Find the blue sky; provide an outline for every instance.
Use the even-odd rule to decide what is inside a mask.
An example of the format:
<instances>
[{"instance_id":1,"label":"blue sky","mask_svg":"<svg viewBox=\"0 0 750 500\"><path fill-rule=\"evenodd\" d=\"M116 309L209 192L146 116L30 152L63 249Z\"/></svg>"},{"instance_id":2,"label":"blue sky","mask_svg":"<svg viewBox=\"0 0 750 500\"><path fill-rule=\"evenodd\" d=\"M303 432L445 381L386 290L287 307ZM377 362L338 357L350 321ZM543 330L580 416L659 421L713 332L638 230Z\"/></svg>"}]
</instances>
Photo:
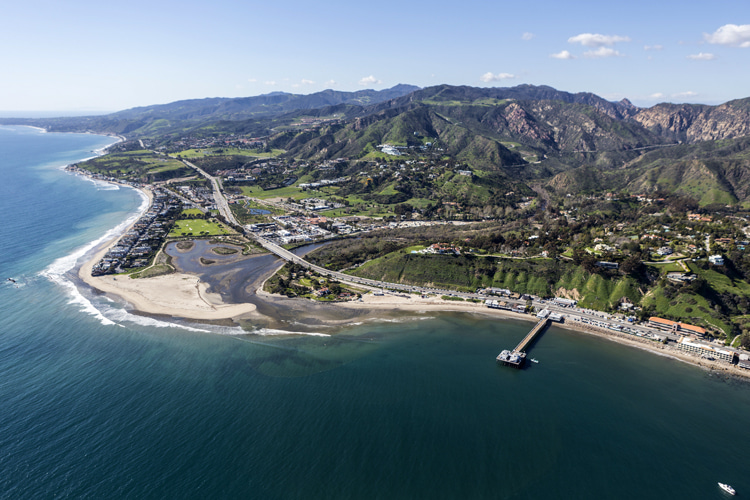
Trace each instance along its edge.
<instances>
[{"instance_id":1,"label":"blue sky","mask_svg":"<svg viewBox=\"0 0 750 500\"><path fill-rule=\"evenodd\" d=\"M718 0L710 2L634 1L612 4L589 1L568 2L533 0L522 2L465 0L461 2L385 0L374 4L345 1L302 2L158 1L112 2L27 0L4 6L0 26L0 111L111 111L190 98L252 96L277 91L307 94L329 88L338 90L383 89L403 82L424 87L443 83L476 86L548 85L571 92L590 91L613 101L627 97L637 105L646 107L661 101L715 103L750 96L750 1Z\"/></svg>"}]
</instances>

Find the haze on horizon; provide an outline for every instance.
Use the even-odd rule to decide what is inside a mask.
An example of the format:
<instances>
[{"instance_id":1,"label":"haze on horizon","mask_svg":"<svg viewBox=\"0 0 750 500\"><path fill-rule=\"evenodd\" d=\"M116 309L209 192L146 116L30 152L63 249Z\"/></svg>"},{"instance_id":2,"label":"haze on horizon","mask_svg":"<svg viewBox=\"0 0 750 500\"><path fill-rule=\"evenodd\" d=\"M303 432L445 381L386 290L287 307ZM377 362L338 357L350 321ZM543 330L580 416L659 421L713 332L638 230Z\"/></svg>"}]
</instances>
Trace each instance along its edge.
<instances>
[{"instance_id":1,"label":"haze on horizon","mask_svg":"<svg viewBox=\"0 0 750 500\"><path fill-rule=\"evenodd\" d=\"M218 2L130 2L127 7L87 0L66 5L40 0L6 5L0 38L7 49L0 54L2 72L1 114L50 112L92 114L195 98L252 96L277 91L308 94L329 88L350 91L367 88L384 89L402 82L423 87L441 84L484 86L547 85L570 92L592 92L610 100L630 99L635 105L648 106L664 101L715 104L750 96L750 4L718 0L699 8L672 0L611 5L589 1L569 3L535 0L525 3L468 1L460 10L448 3L383 1L375 6L332 0L319 5L294 0L283 4Z\"/></svg>"}]
</instances>

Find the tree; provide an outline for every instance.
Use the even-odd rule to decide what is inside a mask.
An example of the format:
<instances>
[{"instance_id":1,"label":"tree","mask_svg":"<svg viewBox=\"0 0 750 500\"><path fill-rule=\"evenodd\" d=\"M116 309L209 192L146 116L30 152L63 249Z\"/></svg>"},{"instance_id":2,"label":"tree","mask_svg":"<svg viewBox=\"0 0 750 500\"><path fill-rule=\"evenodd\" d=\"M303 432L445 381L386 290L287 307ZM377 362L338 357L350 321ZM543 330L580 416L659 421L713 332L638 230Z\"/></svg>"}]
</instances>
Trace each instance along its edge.
<instances>
[{"instance_id":1,"label":"tree","mask_svg":"<svg viewBox=\"0 0 750 500\"><path fill-rule=\"evenodd\" d=\"M581 265L588 273L593 273L597 271L597 267L596 265L597 261L595 257L591 255L587 254L582 258Z\"/></svg>"},{"instance_id":2,"label":"tree","mask_svg":"<svg viewBox=\"0 0 750 500\"><path fill-rule=\"evenodd\" d=\"M410 214L412 211L412 207L409 205L404 203L400 203L394 207L394 211L396 215L401 216Z\"/></svg>"},{"instance_id":3,"label":"tree","mask_svg":"<svg viewBox=\"0 0 750 500\"><path fill-rule=\"evenodd\" d=\"M629 275L635 276L640 274L643 269L643 265L640 256L636 255L630 255L621 263L620 269L624 274Z\"/></svg>"}]
</instances>

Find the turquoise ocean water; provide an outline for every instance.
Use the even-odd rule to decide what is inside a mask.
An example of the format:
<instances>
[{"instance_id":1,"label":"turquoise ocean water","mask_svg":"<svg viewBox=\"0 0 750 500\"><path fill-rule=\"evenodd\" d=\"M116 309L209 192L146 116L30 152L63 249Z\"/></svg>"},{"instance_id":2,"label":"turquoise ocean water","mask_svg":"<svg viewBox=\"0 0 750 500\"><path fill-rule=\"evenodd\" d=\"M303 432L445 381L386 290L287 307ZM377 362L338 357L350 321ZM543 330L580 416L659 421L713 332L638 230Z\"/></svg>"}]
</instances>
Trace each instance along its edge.
<instances>
[{"instance_id":1,"label":"turquoise ocean water","mask_svg":"<svg viewBox=\"0 0 750 500\"><path fill-rule=\"evenodd\" d=\"M136 191L100 184L62 172L59 167L89 156L112 140L94 135L48 134L22 127L0 127L0 264L2 319L0 330L0 498L314 498L492 498L511 499L564 498L723 498L716 481L729 482L743 495L750 495L750 383L714 376L688 365L593 337L552 328L534 345L532 354L540 363L520 372L495 365L498 351L514 346L530 325L454 314L425 315L353 325L331 336L317 336L242 334L238 329L179 324L127 314L122 305L74 286L69 271L91 245L136 215L144 202Z\"/></svg>"}]
</instances>

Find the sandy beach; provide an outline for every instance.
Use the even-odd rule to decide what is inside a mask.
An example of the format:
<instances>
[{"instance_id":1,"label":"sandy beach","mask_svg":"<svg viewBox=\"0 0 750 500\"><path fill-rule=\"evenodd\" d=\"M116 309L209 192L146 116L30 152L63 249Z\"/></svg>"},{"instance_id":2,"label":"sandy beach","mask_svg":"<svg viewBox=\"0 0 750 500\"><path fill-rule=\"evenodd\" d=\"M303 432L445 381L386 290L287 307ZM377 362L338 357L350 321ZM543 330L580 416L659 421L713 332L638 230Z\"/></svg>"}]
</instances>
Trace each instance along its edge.
<instances>
[{"instance_id":1,"label":"sandy beach","mask_svg":"<svg viewBox=\"0 0 750 500\"><path fill-rule=\"evenodd\" d=\"M206 320L216 320L234 318L255 311L256 306L249 304L224 304L219 294L207 292L208 285L200 281L199 277L191 274L177 273L149 278L133 279L125 275L91 276L92 267L118 242L119 236L104 245L92 258L80 267L78 275L80 279L90 286L102 292L116 295L130 304L138 311L149 314L170 316L189 319ZM143 188L142 190L149 198L149 207L154 199L150 190ZM131 226L124 231L130 230Z\"/></svg>"},{"instance_id":2,"label":"sandy beach","mask_svg":"<svg viewBox=\"0 0 750 500\"><path fill-rule=\"evenodd\" d=\"M80 276L87 284L101 291L119 296L141 312L189 319L204 320L234 319L250 315L257 310L254 304L225 304L218 293L207 293L208 286L200 281L199 277L191 274L181 273L142 279L132 279L126 276L112 276L90 277L91 266L98 261L108 248L104 248L90 261L80 268ZM366 316L379 317L384 313L403 312L423 313L460 312L505 319L526 321L531 324L538 320L535 316L488 308L481 303L444 300L436 296L423 297L415 295L393 294L376 295L367 292L360 300L328 304L337 308L364 312ZM574 332L593 335L631 347L640 349L688 363L718 373L749 378L750 372L721 361L710 361L689 355L673 347L635 336L577 323L561 323L554 326ZM288 299L258 290L256 295L296 301L297 305L301 302L309 302L312 309L320 304L302 299Z\"/></svg>"},{"instance_id":3,"label":"sandy beach","mask_svg":"<svg viewBox=\"0 0 750 500\"><path fill-rule=\"evenodd\" d=\"M410 296L388 295L376 296L371 293L363 296L361 301L344 302L337 305L346 308L362 308L374 310L379 310L421 312L464 312L508 319L527 321L533 324L539 320L534 316L496 309L486 308L484 304L443 300L437 297L422 298L418 296ZM717 373L741 377L750 378L750 371L738 367L718 360L711 361L693 356L670 345L665 345L648 339L580 323L572 322L556 323L553 326L574 332L592 335L635 348L645 350L661 356L672 358Z\"/></svg>"}]
</instances>

